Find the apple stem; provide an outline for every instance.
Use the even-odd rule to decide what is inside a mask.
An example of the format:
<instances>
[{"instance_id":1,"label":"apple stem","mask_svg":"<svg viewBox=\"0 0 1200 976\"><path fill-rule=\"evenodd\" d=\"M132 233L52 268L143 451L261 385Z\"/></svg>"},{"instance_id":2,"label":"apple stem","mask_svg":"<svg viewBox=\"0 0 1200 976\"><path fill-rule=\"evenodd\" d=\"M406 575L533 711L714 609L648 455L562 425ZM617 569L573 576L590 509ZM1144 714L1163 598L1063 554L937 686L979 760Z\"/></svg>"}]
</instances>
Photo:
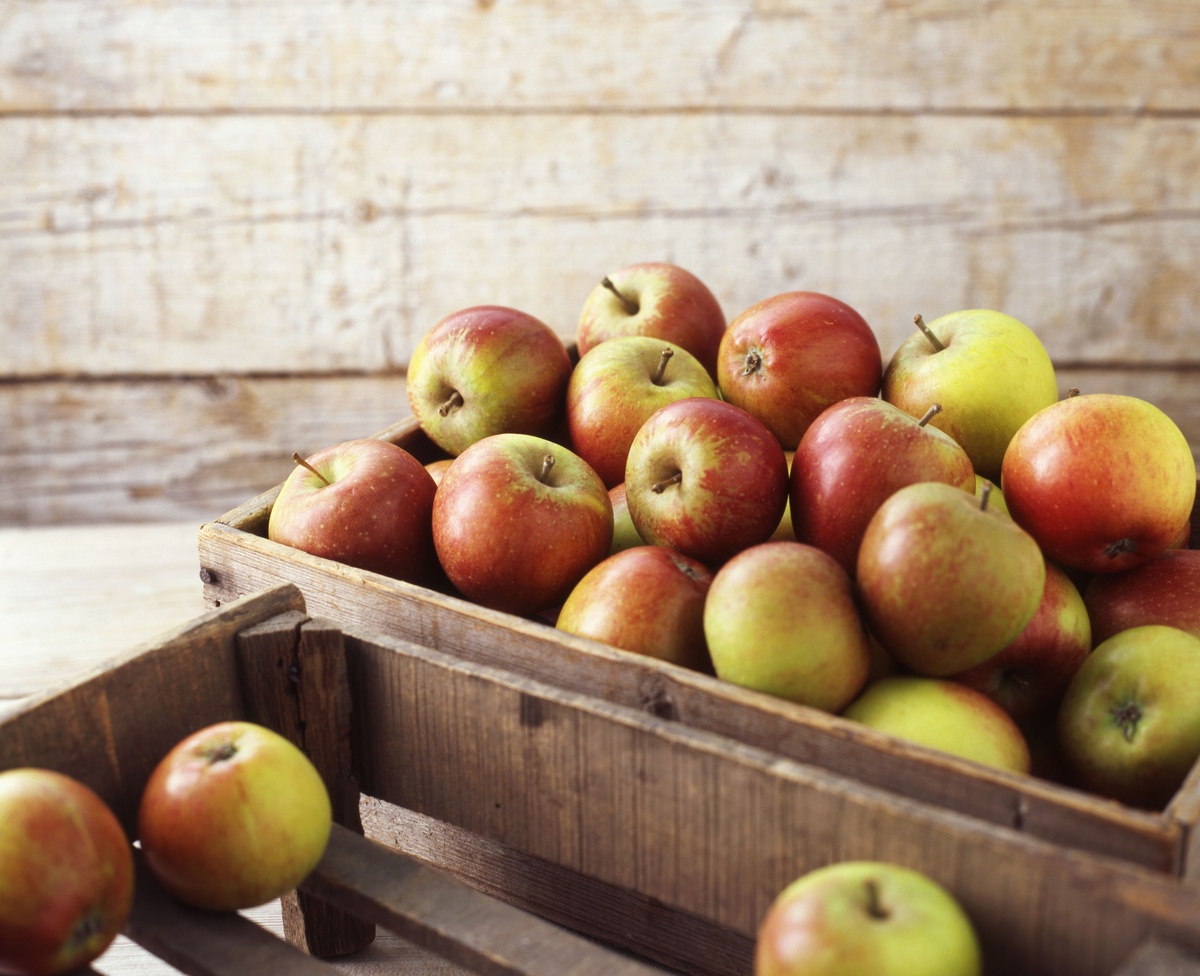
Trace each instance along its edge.
<instances>
[{"instance_id":1,"label":"apple stem","mask_svg":"<svg viewBox=\"0 0 1200 976\"><path fill-rule=\"evenodd\" d=\"M204 758L211 764L215 764L221 762L231 759L238 751L236 744L234 742L226 740L218 743L206 749L203 754Z\"/></svg>"},{"instance_id":2,"label":"apple stem","mask_svg":"<svg viewBox=\"0 0 1200 976\"><path fill-rule=\"evenodd\" d=\"M987 509L989 498L994 486L988 481L982 480L980 486L980 510L983 511Z\"/></svg>"},{"instance_id":3,"label":"apple stem","mask_svg":"<svg viewBox=\"0 0 1200 976\"><path fill-rule=\"evenodd\" d=\"M925 427L934 416L941 412L942 408L940 404L934 403L927 410L918 421L918 426Z\"/></svg>"},{"instance_id":4,"label":"apple stem","mask_svg":"<svg viewBox=\"0 0 1200 976\"><path fill-rule=\"evenodd\" d=\"M652 382L656 385L662 385L666 367L673 355L673 350L669 348L664 348L661 353L659 362L655 373L652 378Z\"/></svg>"},{"instance_id":5,"label":"apple stem","mask_svg":"<svg viewBox=\"0 0 1200 976\"><path fill-rule=\"evenodd\" d=\"M632 315L638 314L639 307L636 302L628 298L620 292L610 278L606 276L602 279L601 284L615 295L618 300L627 314Z\"/></svg>"},{"instance_id":6,"label":"apple stem","mask_svg":"<svg viewBox=\"0 0 1200 976\"><path fill-rule=\"evenodd\" d=\"M552 454L548 453L544 456L542 463L542 467L538 477L539 482L546 483L549 474L555 463L555 459Z\"/></svg>"},{"instance_id":7,"label":"apple stem","mask_svg":"<svg viewBox=\"0 0 1200 976\"><path fill-rule=\"evenodd\" d=\"M924 321L921 314L914 315L914 323L917 327L925 336L934 348L935 352L943 351L946 347L934 334Z\"/></svg>"},{"instance_id":8,"label":"apple stem","mask_svg":"<svg viewBox=\"0 0 1200 976\"><path fill-rule=\"evenodd\" d=\"M878 883L873 879L866 879L865 884L867 899L867 911L870 916L877 919L884 919L888 917L889 913L882 905L880 901Z\"/></svg>"},{"instance_id":9,"label":"apple stem","mask_svg":"<svg viewBox=\"0 0 1200 976\"><path fill-rule=\"evenodd\" d=\"M439 415L443 417L448 416L451 411L463 405L464 399L459 391L454 390L447 399L439 406L438 411Z\"/></svg>"},{"instance_id":10,"label":"apple stem","mask_svg":"<svg viewBox=\"0 0 1200 976\"><path fill-rule=\"evenodd\" d=\"M293 452L291 458L296 464L306 469L320 479L327 486L331 486L331 483L312 465L306 460L300 456L297 452Z\"/></svg>"},{"instance_id":11,"label":"apple stem","mask_svg":"<svg viewBox=\"0 0 1200 976\"><path fill-rule=\"evenodd\" d=\"M1067 390L1067 398L1073 398L1080 395L1080 388L1072 387Z\"/></svg>"},{"instance_id":12,"label":"apple stem","mask_svg":"<svg viewBox=\"0 0 1200 976\"><path fill-rule=\"evenodd\" d=\"M681 483L682 479L682 471L676 471L672 476L651 486L651 490L656 494L660 494L672 485Z\"/></svg>"}]
</instances>

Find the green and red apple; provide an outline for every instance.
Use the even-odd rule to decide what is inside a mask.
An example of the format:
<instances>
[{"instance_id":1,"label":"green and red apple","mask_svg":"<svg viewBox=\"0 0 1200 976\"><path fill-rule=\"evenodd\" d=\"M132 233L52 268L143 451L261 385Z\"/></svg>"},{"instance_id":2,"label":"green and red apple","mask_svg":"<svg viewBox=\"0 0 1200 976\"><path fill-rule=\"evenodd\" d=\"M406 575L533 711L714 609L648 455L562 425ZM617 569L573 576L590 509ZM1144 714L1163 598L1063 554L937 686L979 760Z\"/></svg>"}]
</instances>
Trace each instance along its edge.
<instances>
[{"instance_id":1,"label":"green and red apple","mask_svg":"<svg viewBox=\"0 0 1200 976\"><path fill-rule=\"evenodd\" d=\"M1116 573L1093 576L1084 590L1083 599L1092 623L1095 642L1100 643L1123 630L1147 624L1157 624L1175 627L1200 637L1200 550L1169 549L1142 565Z\"/></svg>"}]
</instances>

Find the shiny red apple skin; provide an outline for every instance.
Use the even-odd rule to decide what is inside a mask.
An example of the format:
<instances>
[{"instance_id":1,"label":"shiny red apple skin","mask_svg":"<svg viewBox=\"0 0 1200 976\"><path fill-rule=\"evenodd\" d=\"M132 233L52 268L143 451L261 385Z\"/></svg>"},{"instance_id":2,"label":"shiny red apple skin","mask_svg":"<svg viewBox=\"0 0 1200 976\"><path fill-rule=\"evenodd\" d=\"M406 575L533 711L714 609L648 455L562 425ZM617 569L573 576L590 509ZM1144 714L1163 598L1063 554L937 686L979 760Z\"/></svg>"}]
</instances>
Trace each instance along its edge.
<instances>
[{"instance_id":1,"label":"shiny red apple skin","mask_svg":"<svg viewBox=\"0 0 1200 976\"><path fill-rule=\"evenodd\" d=\"M1177 543L1189 522L1196 496L1196 465L1188 442L1174 422L1156 406L1136 397L1100 393L1071 396L1039 411L1018 430L1005 453L1001 473L1001 487L1012 518L1033 535L1048 557L1061 565L1091 573L1113 573L1142 564Z\"/></svg>"},{"instance_id":2,"label":"shiny red apple skin","mask_svg":"<svg viewBox=\"0 0 1200 976\"><path fill-rule=\"evenodd\" d=\"M807 428L823 410L839 400L854 396L873 396L879 391L883 367L880 347L874 332L858 312L837 298L816 292L797 291L778 294L751 305L731 321L720 345L717 376L722 396L757 417L772 431L784 449L793 451Z\"/></svg>"},{"instance_id":3,"label":"shiny red apple skin","mask_svg":"<svg viewBox=\"0 0 1200 976\"><path fill-rule=\"evenodd\" d=\"M1142 565L1117 573L1093 577L1085 588L1083 598L1092 622L1095 642L1099 643L1119 632L1135 626L1154 624L1173 626L1200 637L1200 550L1169 549Z\"/></svg>"},{"instance_id":4,"label":"shiny red apple skin","mask_svg":"<svg viewBox=\"0 0 1200 976\"><path fill-rule=\"evenodd\" d=\"M133 849L123 828L102 798L78 780L47 769L15 768L0 773L0 972L47 976L78 970L101 955L119 934L130 914L134 886Z\"/></svg>"},{"instance_id":5,"label":"shiny red apple skin","mask_svg":"<svg viewBox=\"0 0 1200 976\"><path fill-rule=\"evenodd\" d=\"M709 398L688 398L661 407L643 424L630 448L625 479L627 503L634 526L647 543L669 546L715 569L735 553L767 540L779 525L787 500L788 473L785 453L766 426L736 405Z\"/></svg>"},{"instance_id":6,"label":"shiny red apple skin","mask_svg":"<svg viewBox=\"0 0 1200 976\"><path fill-rule=\"evenodd\" d=\"M288 476L271 508L267 536L272 540L330 560L422 585L437 576L432 536L432 507L437 484L424 466L403 448L380 439L358 439L327 447L306 459L325 479L298 465Z\"/></svg>"},{"instance_id":7,"label":"shiny red apple skin","mask_svg":"<svg viewBox=\"0 0 1200 976\"><path fill-rule=\"evenodd\" d=\"M791 464L789 498L793 532L797 540L818 547L833 556L853 578L856 572L857 555L866 526L880 505L898 489L917 482L941 481L970 492L976 480L970 459L961 446L948 435L875 396L850 397L828 408L813 422L800 441Z\"/></svg>"},{"instance_id":8,"label":"shiny red apple skin","mask_svg":"<svg viewBox=\"0 0 1200 976\"><path fill-rule=\"evenodd\" d=\"M644 545L620 551L597 564L579 581L563 604L555 625L561 630L696 670L711 670L703 630L703 607L713 574L705 565L666 547Z\"/></svg>"},{"instance_id":9,"label":"shiny red apple skin","mask_svg":"<svg viewBox=\"0 0 1200 976\"><path fill-rule=\"evenodd\" d=\"M609 554L613 532L613 512L608 492L598 475L582 459L562 445L529 435L498 433L475 443L461 453L444 475L435 495L432 520L435 549L447 579L464 597L485 607L528 616L560 605L585 573ZM554 460L543 477L546 456Z\"/></svg>"},{"instance_id":10,"label":"shiny red apple skin","mask_svg":"<svg viewBox=\"0 0 1200 976\"><path fill-rule=\"evenodd\" d=\"M622 295L637 307L631 313L613 291L601 283L597 284L584 301L577 328L577 347L580 358L601 342L619 336L648 336L669 341L687 350L700 361L715 382L717 353L727 322L719 302L707 285L694 273L669 262L643 262L628 265L608 274L607 278Z\"/></svg>"}]
</instances>

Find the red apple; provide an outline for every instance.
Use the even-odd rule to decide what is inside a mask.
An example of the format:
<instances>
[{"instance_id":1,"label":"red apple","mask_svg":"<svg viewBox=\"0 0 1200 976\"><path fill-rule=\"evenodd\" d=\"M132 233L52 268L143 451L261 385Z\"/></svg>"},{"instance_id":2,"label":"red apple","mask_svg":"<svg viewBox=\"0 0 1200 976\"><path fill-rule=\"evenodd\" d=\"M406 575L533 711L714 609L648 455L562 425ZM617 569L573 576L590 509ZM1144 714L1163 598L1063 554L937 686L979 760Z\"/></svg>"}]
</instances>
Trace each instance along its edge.
<instances>
[{"instance_id":1,"label":"red apple","mask_svg":"<svg viewBox=\"0 0 1200 976\"><path fill-rule=\"evenodd\" d=\"M85 785L70 777L47 769L15 768L0 772L0 972L44 976L80 970L106 950L123 928L131 910L134 880L132 848L123 828L103 800Z\"/></svg>"},{"instance_id":2,"label":"red apple","mask_svg":"<svg viewBox=\"0 0 1200 976\"><path fill-rule=\"evenodd\" d=\"M1063 565L1093 573L1112 573L1145 563L1176 542L1189 522L1196 496L1196 466L1189 443L1174 422L1156 406L1134 397L1110 393L1069 396L1038 412L1016 432L1004 456L1001 484L1011 517L1033 535L1049 558Z\"/></svg>"},{"instance_id":3,"label":"red apple","mask_svg":"<svg viewBox=\"0 0 1200 976\"><path fill-rule=\"evenodd\" d=\"M661 407L642 425L629 450L625 483L629 511L637 531L648 544L667 545L714 568L739 551L768 539L780 522L787 499L787 464L784 452L767 428L744 410L718 399L688 398Z\"/></svg>"},{"instance_id":4,"label":"red apple","mask_svg":"<svg viewBox=\"0 0 1200 976\"><path fill-rule=\"evenodd\" d=\"M291 471L272 506L267 535L273 541L349 565L415 583L426 583L437 569L432 540L432 508L436 484L424 466L405 450L390 442L374 439L359 439L324 448Z\"/></svg>"},{"instance_id":5,"label":"red apple","mask_svg":"<svg viewBox=\"0 0 1200 976\"><path fill-rule=\"evenodd\" d=\"M647 262L626 266L609 274L589 293L582 308L577 329L577 349L581 357L600 343L618 336L640 335L666 340L685 349L698 359L715 381L717 352L726 326L725 316L717 300L705 284L694 274L674 264L663 262Z\"/></svg>"},{"instance_id":6,"label":"red apple","mask_svg":"<svg viewBox=\"0 0 1200 976\"><path fill-rule=\"evenodd\" d=\"M1169 549L1142 565L1121 572L1093 577L1084 590L1083 599L1091 619L1095 642L1100 643L1123 630L1146 624L1159 624L1180 628L1200 638L1200 550Z\"/></svg>"},{"instance_id":7,"label":"red apple","mask_svg":"<svg viewBox=\"0 0 1200 976\"><path fill-rule=\"evenodd\" d=\"M643 545L613 554L592 568L573 589L562 606L555 625L561 630L693 669L708 670L708 658L702 620L705 597L713 577L711 571L701 563L665 547Z\"/></svg>"},{"instance_id":8,"label":"red apple","mask_svg":"<svg viewBox=\"0 0 1200 976\"><path fill-rule=\"evenodd\" d=\"M1023 726L1053 718L1066 687L1092 648L1092 630L1082 596L1067 574L1053 563L1046 561L1043 597L1034 617L1015 639L996 655L966 671L953 675L954 679L987 695Z\"/></svg>"},{"instance_id":9,"label":"red apple","mask_svg":"<svg viewBox=\"0 0 1200 976\"><path fill-rule=\"evenodd\" d=\"M272 730L250 722L230 721L207 726L181 740L158 762L143 791L138 812L139 837L148 867L166 890L185 903L210 910L233 911L265 904L297 886L313 869L323 855L332 828L331 802L321 776L299 747Z\"/></svg>"},{"instance_id":10,"label":"red apple","mask_svg":"<svg viewBox=\"0 0 1200 976\"><path fill-rule=\"evenodd\" d=\"M812 424L801 439L791 465L790 504L795 539L819 547L834 557L850 575L855 575L858 551L866 526L882 502L900 488L917 482L940 481L968 491L974 489L975 477L971 462L960 445L940 430L928 424L928 416L917 419L877 397L850 397L828 408Z\"/></svg>"},{"instance_id":11,"label":"red apple","mask_svg":"<svg viewBox=\"0 0 1200 976\"><path fill-rule=\"evenodd\" d=\"M873 396L879 391L883 367L879 344L871 328L858 312L838 299L820 293L796 291L776 295L759 302L742 312L729 324L720 346L717 375L722 397L746 410L767 425L785 449L795 449L803 433L822 411L835 402L853 396Z\"/></svg>"},{"instance_id":12,"label":"red apple","mask_svg":"<svg viewBox=\"0 0 1200 976\"><path fill-rule=\"evenodd\" d=\"M566 394L566 412L571 448L593 468L609 488L623 482L629 445L645 420L662 405L689 397L718 397L718 388L698 359L680 347L660 339L643 336L615 337L596 346L583 355L572 372Z\"/></svg>"},{"instance_id":13,"label":"red apple","mask_svg":"<svg viewBox=\"0 0 1200 976\"><path fill-rule=\"evenodd\" d=\"M565 392L572 366L568 352L560 337L542 321L522 311L501 306L477 306L457 311L437 323L421 338L409 362L406 388L414 416L429 439L454 457L472 443L493 433L512 432L551 437L561 425Z\"/></svg>"},{"instance_id":14,"label":"red apple","mask_svg":"<svg viewBox=\"0 0 1200 976\"><path fill-rule=\"evenodd\" d=\"M588 570L608 556L613 534L612 506L605 485L587 463L563 446L535 436L509 433L483 438L458 456L438 487L433 506L433 530L436 552L449 581L466 598L485 606L525 616L559 605Z\"/></svg>"},{"instance_id":15,"label":"red apple","mask_svg":"<svg viewBox=\"0 0 1200 976\"><path fill-rule=\"evenodd\" d=\"M453 461L453 458L440 458L433 461L426 462L424 466L436 484L440 484L441 479L445 472Z\"/></svg>"}]
</instances>

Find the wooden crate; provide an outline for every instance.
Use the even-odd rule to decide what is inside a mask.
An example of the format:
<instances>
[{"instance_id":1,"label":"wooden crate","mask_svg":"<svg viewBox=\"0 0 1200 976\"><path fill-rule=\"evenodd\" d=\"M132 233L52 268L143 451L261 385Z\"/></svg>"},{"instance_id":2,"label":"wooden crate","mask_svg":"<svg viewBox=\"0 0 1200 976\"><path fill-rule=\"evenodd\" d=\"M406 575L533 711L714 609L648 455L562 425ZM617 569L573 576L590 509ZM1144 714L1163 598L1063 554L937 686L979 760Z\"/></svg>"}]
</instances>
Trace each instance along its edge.
<instances>
[{"instance_id":1,"label":"wooden crate","mask_svg":"<svg viewBox=\"0 0 1200 976\"><path fill-rule=\"evenodd\" d=\"M749 974L756 925L777 891L803 870L845 858L881 858L924 870L956 893L981 933L990 972L1075 976L1186 973L1193 975L1200 946L1200 888L1120 860L1072 850L921 801L902 797L660 714L558 686L516 671L310 616L299 589L287 583L231 603L116 660L70 686L32 700L0 722L0 768L42 766L74 775L98 791L132 832L140 790L154 764L179 738L213 721L247 717L279 729L305 748L326 777L339 821L325 858L300 891L285 897L285 930L291 947L240 917L187 910L162 894L143 870L127 934L186 973L240 973L253 952L257 973L333 973L294 945L327 955L359 946L378 923L481 974L650 974L664 971L629 954L628 950L689 974Z\"/></svg>"},{"instance_id":2,"label":"wooden crate","mask_svg":"<svg viewBox=\"0 0 1200 976\"><path fill-rule=\"evenodd\" d=\"M1194 881L1200 878L1200 764L1163 811L1138 810L1042 779L991 769L897 739L842 718L734 686L705 675L567 634L540 622L482 608L460 598L349 567L271 542L264 536L276 487L200 528L198 546L206 600L210 608L286 580L300 585L313 613L463 656L481 665L499 667L557 687L674 720L678 727L724 736L778 757L850 778L901 797L920 801L1062 846L1106 855ZM377 434L427 461L440 455L411 417ZM1200 525L1192 540L1200 542Z\"/></svg>"}]
</instances>

